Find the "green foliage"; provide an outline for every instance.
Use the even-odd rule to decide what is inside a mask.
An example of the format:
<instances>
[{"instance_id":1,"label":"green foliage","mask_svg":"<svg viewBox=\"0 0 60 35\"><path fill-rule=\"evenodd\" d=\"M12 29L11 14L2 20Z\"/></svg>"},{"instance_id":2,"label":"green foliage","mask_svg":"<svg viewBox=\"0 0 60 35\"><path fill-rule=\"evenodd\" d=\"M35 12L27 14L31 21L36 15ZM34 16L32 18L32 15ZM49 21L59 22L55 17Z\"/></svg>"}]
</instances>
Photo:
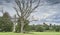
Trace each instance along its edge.
<instances>
[{"instance_id":1,"label":"green foliage","mask_svg":"<svg viewBox=\"0 0 60 35\"><path fill-rule=\"evenodd\" d=\"M57 32L59 32L60 30L60 26L57 26L55 30Z\"/></svg>"},{"instance_id":2,"label":"green foliage","mask_svg":"<svg viewBox=\"0 0 60 35\"><path fill-rule=\"evenodd\" d=\"M13 30L12 29L13 24L11 20L10 21L10 17L8 13L6 11L1 18L0 21L0 28L1 30L0 31L4 32L8 32Z\"/></svg>"},{"instance_id":3,"label":"green foliage","mask_svg":"<svg viewBox=\"0 0 60 35\"><path fill-rule=\"evenodd\" d=\"M25 23L24 28L25 31L30 31L30 28L28 24L30 23L28 22L30 21L26 20L23 22Z\"/></svg>"},{"instance_id":4,"label":"green foliage","mask_svg":"<svg viewBox=\"0 0 60 35\"><path fill-rule=\"evenodd\" d=\"M44 30L44 28L42 26L38 26L36 29L37 32L43 32Z\"/></svg>"},{"instance_id":5,"label":"green foliage","mask_svg":"<svg viewBox=\"0 0 60 35\"><path fill-rule=\"evenodd\" d=\"M45 23L43 23L43 26L45 30L49 30L49 26Z\"/></svg>"},{"instance_id":6,"label":"green foliage","mask_svg":"<svg viewBox=\"0 0 60 35\"><path fill-rule=\"evenodd\" d=\"M19 22L16 26L16 28L15 32L19 33L21 28L21 24Z\"/></svg>"},{"instance_id":7,"label":"green foliage","mask_svg":"<svg viewBox=\"0 0 60 35\"><path fill-rule=\"evenodd\" d=\"M48 25L44 23L43 25L30 25L31 29L31 31L43 32L46 31L44 32L48 31L53 32L55 31L56 32L60 32L60 25L54 25L56 24L52 25L53 24Z\"/></svg>"}]
</instances>

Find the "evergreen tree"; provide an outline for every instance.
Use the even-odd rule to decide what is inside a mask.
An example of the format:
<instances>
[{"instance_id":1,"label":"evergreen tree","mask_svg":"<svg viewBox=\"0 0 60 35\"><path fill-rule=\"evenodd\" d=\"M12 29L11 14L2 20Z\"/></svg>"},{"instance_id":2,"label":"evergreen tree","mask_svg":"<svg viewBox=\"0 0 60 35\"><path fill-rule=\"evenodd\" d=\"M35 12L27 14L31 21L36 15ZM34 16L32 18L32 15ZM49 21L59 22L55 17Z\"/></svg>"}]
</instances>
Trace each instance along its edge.
<instances>
[{"instance_id":1,"label":"evergreen tree","mask_svg":"<svg viewBox=\"0 0 60 35\"><path fill-rule=\"evenodd\" d=\"M12 28L13 24L10 18L10 14L9 16L8 12L5 12L3 15L1 20L0 23L1 26L0 27L2 31L7 32L12 31Z\"/></svg>"}]
</instances>

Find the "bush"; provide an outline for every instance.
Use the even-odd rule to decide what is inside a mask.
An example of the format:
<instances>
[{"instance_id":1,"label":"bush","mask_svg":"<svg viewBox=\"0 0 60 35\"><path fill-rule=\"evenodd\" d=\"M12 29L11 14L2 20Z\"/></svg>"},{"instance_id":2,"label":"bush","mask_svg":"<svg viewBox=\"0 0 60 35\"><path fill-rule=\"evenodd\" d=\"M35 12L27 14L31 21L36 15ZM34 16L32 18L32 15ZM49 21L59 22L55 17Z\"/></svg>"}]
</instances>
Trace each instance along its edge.
<instances>
[{"instance_id":1,"label":"bush","mask_svg":"<svg viewBox=\"0 0 60 35\"><path fill-rule=\"evenodd\" d=\"M44 30L44 28L39 26L39 27L36 28L36 31L39 32L43 32Z\"/></svg>"},{"instance_id":2,"label":"bush","mask_svg":"<svg viewBox=\"0 0 60 35\"><path fill-rule=\"evenodd\" d=\"M15 32L18 33L20 32L21 25L19 23L16 25Z\"/></svg>"},{"instance_id":3,"label":"bush","mask_svg":"<svg viewBox=\"0 0 60 35\"><path fill-rule=\"evenodd\" d=\"M55 31L58 32L60 31L60 27L56 27Z\"/></svg>"}]
</instances>

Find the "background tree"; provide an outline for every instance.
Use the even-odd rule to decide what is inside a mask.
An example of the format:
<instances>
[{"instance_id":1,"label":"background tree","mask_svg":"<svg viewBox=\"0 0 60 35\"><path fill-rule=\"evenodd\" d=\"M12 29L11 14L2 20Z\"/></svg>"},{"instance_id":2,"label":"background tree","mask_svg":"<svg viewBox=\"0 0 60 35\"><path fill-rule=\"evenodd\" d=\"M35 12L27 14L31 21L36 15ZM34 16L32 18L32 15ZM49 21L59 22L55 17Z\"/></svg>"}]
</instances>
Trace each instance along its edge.
<instances>
[{"instance_id":1,"label":"background tree","mask_svg":"<svg viewBox=\"0 0 60 35\"><path fill-rule=\"evenodd\" d=\"M15 0L16 3L19 9L19 12L18 10L15 6L14 9L16 10L17 14L19 17L20 18L22 19L20 19L21 21L21 32L23 33L24 32L24 28L25 22L24 24L24 19L27 19L30 15L33 11L34 12L35 9L39 6L40 0L35 1L37 0ZM36 4L36 1L37 3L38 4L33 7L34 3ZM21 12L21 16L20 15Z\"/></svg>"},{"instance_id":2,"label":"background tree","mask_svg":"<svg viewBox=\"0 0 60 35\"><path fill-rule=\"evenodd\" d=\"M44 30L43 26L38 26L36 29L37 32L43 32Z\"/></svg>"},{"instance_id":3,"label":"background tree","mask_svg":"<svg viewBox=\"0 0 60 35\"><path fill-rule=\"evenodd\" d=\"M49 30L49 25L48 25L45 23L43 23L43 26L45 30Z\"/></svg>"},{"instance_id":4,"label":"background tree","mask_svg":"<svg viewBox=\"0 0 60 35\"><path fill-rule=\"evenodd\" d=\"M2 32L2 27L3 29L2 24L3 26L3 20L2 19L4 18L0 17L0 32Z\"/></svg>"},{"instance_id":5,"label":"background tree","mask_svg":"<svg viewBox=\"0 0 60 35\"><path fill-rule=\"evenodd\" d=\"M12 31L12 28L13 24L11 20L9 19L10 17L8 13L9 12L5 12L3 15L1 20L0 23L1 27L0 25L1 30L6 32L11 31Z\"/></svg>"}]
</instances>

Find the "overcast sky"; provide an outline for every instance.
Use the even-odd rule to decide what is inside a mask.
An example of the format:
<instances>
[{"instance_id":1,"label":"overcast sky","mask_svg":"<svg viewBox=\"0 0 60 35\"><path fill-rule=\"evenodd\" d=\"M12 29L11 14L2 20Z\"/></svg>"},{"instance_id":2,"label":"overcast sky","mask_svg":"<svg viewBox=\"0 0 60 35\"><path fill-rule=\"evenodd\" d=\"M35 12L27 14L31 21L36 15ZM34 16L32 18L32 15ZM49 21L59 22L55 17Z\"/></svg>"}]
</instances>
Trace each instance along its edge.
<instances>
[{"instance_id":1,"label":"overcast sky","mask_svg":"<svg viewBox=\"0 0 60 35\"><path fill-rule=\"evenodd\" d=\"M33 16L34 14L34 18L39 20L40 21L31 22L34 24L39 24L45 22L55 24L60 24L60 0L41 0L40 4L42 4L42 6L39 6L36 11L38 11L32 14ZM1 10L3 6L4 11L10 12L8 13L12 16L17 13L15 11L12 7L15 6L14 3L14 1L9 0L5 1L7 0L0 0L0 10ZM0 13L0 16L2 16L2 13Z\"/></svg>"}]
</instances>

